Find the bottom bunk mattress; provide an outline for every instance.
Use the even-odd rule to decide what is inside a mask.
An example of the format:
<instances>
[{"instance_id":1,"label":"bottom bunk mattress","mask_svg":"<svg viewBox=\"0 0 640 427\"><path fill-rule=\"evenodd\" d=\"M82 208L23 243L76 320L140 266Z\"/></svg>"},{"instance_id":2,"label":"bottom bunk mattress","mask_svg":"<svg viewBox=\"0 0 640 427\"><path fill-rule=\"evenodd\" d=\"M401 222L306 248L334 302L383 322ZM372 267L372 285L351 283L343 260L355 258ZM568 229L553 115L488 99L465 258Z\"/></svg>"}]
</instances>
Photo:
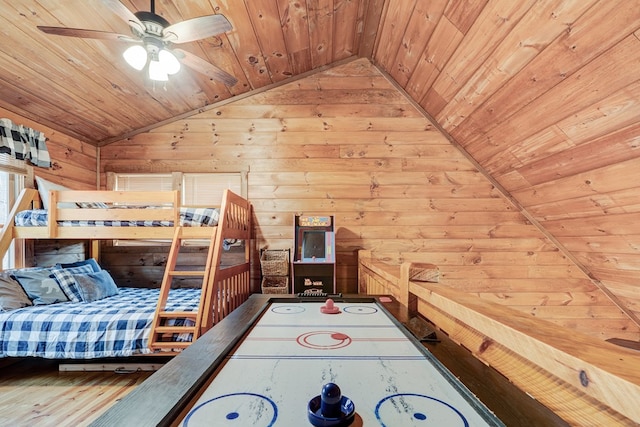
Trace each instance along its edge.
<instances>
[{"instance_id":1,"label":"bottom bunk mattress","mask_svg":"<svg viewBox=\"0 0 640 427\"><path fill-rule=\"evenodd\" d=\"M110 297L91 302L63 303L28 307L0 313L0 357L39 357L55 359L84 359L118 357L126 357L138 354L149 354L153 352L148 348L150 331L159 295L159 289L135 288L118 288L118 294ZM200 289L171 289L165 311L197 311L199 303ZM190 336L183 336L181 341L190 341Z\"/></svg>"}]
</instances>

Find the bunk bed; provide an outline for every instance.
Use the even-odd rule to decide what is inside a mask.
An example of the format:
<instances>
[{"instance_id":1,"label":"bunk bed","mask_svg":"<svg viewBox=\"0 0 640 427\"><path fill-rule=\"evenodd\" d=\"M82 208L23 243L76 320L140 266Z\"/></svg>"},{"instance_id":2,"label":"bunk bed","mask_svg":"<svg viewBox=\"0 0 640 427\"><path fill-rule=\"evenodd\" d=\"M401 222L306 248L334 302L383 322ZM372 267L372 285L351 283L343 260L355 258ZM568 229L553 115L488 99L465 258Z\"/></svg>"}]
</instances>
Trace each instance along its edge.
<instances>
[{"instance_id":1,"label":"bunk bed","mask_svg":"<svg viewBox=\"0 0 640 427\"><path fill-rule=\"evenodd\" d=\"M0 304L0 357L36 357L82 359L110 357L125 357L141 354L171 354L182 350L246 300L250 293L250 272L251 204L245 199L226 189L220 208L188 208L180 205L179 192L67 191L49 191L45 210L37 190L24 189L10 213L9 219L0 232L0 256L4 255L13 241L21 239L84 239L92 241L92 256L97 254L99 240L124 239L166 239L172 242L162 283L159 289L119 288L93 258L69 265L58 264L49 268L24 268L0 273L6 297L7 287L17 283L27 295L18 296L25 302L7 311ZM187 240L208 247L205 264L185 270L176 265L181 247ZM23 286L26 280L38 280L39 284L58 285L68 300L41 302ZM244 262L229 266L221 266L223 247L232 241L242 241L245 253ZM197 289L172 289L172 282L176 276L194 276L202 278L202 286Z\"/></svg>"}]
</instances>

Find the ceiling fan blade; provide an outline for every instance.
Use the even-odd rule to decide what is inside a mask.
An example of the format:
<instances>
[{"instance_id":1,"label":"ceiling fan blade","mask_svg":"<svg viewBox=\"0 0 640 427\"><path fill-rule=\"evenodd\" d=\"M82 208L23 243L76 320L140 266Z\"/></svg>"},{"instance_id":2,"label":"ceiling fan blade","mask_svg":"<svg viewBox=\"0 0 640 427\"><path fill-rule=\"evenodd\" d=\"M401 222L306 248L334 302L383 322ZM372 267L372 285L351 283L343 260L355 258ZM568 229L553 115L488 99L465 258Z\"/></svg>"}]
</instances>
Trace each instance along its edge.
<instances>
[{"instance_id":1,"label":"ceiling fan blade","mask_svg":"<svg viewBox=\"0 0 640 427\"><path fill-rule=\"evenodd\" d=\"M98 39L109 40L132 42L140 42L140 40L124 35L116 33L93 30L61 27L37 26L38 29L48 34L74 37Z\"/></svg>"},{"instance_id":2,"label":"ceiling fan blade","mask_svg":"<svg viewBox=\"0 0 640 427\"><path fill-rule=\"evenodd\" d=\"M135 14L132 12L123 4L118 0L102 0L102 3L123 20L131 27L136 27L143 34L145 30L145 27Z\"/></svg>"},{"instance_id":3,"label":"ceiling fan blade","mask_svg":"<svg viewBox=\"0 0 640 427\"><path fill-rule=\"evenodd\" d=\"M199 40L232 30L232 26L225 16L219 14L217 15L209 15L191 19L168 26L163 31L164 40L174 43L184 43Z\"/></svg>"},{"instance_id":4,"label":"ceiling fan blade","mask_svg":"<svg viewBox=\"0 0 640 427\"><path fill-rule=\"evenodd\" d=\"M176 49L172 50L177 54L183 64L215 80L223 82L226 86L232 86L237 83L237 79L223 70L195 55L181 49Z\"/></svg>"}]
</instances>

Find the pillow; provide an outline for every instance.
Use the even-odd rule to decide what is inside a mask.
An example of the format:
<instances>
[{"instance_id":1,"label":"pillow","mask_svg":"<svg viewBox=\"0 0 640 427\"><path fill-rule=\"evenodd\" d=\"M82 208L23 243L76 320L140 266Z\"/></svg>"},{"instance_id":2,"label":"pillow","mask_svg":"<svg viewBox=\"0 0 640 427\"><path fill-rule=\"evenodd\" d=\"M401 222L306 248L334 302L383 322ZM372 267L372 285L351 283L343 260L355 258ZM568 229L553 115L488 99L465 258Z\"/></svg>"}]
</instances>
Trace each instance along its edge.
<instances>
[{"instance_id":1,"label":"pillow","mask_svg":"<svg viewBox=\"0 0 640 427\"><path fill-rule=\"evenodd\" d=\"M9 269L3 270L0 274L4 276L4 275L8 275L13 278L14 274L17 272L24 272L41 271L47 269L44 267L25 267L23 268L19 268Z\"/></svg>"},{"instance_id":2,"label":"pillow","mask_svg":"<svg viewBox=\"0 0 640 427\"><path fill-rule=\"evenodd\" d=\"M82 274L91 273L95 272L92 266L88 264L82 265L75 267L63 268L61 264L57 264L53 267L60 270L64 270L71 274Z\"/></svg>"},{"instance_id":3,"label":"pillow","mask_svg":"<svg viewBox=\"0 0 640 427\"><path fill-rule=\"evenodd\" d=\"M82 301L87 302L91 302L111 296L115 295L119 292L117 286L110 275L105 269L98 272L85 274L77 274L73 276L78 285L79 290L82 297Z\"/></svg>"},{"instance_id":4,"label":"pillow","mask_svg":"<svg viewBox=\"0 0 640 427\"><path fill-rule=\"evenodd\" d=\"M12 277L17 280L28 296L32 301L34 305L44 305L70 301L67 297L56 280L52 276L51 270L45 269L40 269L30 270L14 270Z\"/></svg>"},{"instance_id":5,"label":"pillow","mask_svg":"<svg viewBox=\"0 0 640 427\"><path fill-rule=\"evenodd\" d=\"M98 272L102 269L94 258L89 259L72 263L56 264L56 268L61 268L69 270L73 274L89 273L94 272Z\"/></svg>"},{"instance_id":6,"label":"pillow","mask_svg":"<svg viewBox=\"0 0 640 427\"><path fill-rule=\"evenodd\" d=\"M108 205L102 202L76 202L77 206L81 208L85 208L94 209L98 208L103 209L108 209L109 207Z\"/></svg>"},{"instance_id":7,"label":"pillow","mask_svg":"<svg viewBox=\"0 0 640 427\"><path fill-rule=\"evenodd\" d=\"M32 303L18 282L11 278L10 275L4 272L0 272L0 312L13 310L19 308L30 306L32 305Z\"/></svg>"},{"instance_id":8,"label":"pillow","mask_svg":"<svg viewBox=\"0 0 640 427\"><path fill-rule=\"evenodd\" d=\"M78 285L71 272L69 270L53 267L51 271L53 277L67 297L69 301L74 302L82 302L82 297ZM77 267L80 268L85 268L83 267ZM86 267L90 268L89 266Z\"/></svg>"},{"instance_id":9,"label":"pillow","mask_svg":"<svg viewBox=\"0 0 640 427\"><path fill-rule=\"evenodd\" d=\"M180 217L181 225L185 225L194 227L205 226L216 226L219 222L220 213L219 209L213 208L200 208L196 209L186 208L180 208Z\"/></svg>"},{"instance_id":10,"label":"pillow","mask_svg":"<svg viewBox=\"0 0 640 427\"><path fill-rule=\"evenodd\" d=\"M61 185L55 184L40 177L36 176L36 180L37 184L38 192L42 201L43 208L49 210L49 191L54 190L59 191L70 190L70 189ZM77 208L76 203L60 203L59 206L61 208Z\"/></svg>"}]
</instances>

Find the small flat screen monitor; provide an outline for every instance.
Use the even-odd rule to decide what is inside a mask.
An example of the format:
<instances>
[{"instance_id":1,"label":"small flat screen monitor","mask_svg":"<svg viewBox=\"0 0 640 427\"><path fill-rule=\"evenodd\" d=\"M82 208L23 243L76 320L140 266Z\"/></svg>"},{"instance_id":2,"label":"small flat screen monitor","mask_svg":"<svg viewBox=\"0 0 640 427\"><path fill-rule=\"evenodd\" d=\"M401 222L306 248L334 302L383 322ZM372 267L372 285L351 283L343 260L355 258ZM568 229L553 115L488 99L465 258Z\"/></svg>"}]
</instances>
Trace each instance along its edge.
<instances>
[{"instance_id":1,"label":"small flat screen monitor","mask_svg":"<svg viewBox=\"0 0 640 427\"><path fill-rule=\"evenodd\" d=\"M304 230L302 237L302 261L326 261L326 250L325 231L311 230Z\"/></svg>"}]
</instances>

